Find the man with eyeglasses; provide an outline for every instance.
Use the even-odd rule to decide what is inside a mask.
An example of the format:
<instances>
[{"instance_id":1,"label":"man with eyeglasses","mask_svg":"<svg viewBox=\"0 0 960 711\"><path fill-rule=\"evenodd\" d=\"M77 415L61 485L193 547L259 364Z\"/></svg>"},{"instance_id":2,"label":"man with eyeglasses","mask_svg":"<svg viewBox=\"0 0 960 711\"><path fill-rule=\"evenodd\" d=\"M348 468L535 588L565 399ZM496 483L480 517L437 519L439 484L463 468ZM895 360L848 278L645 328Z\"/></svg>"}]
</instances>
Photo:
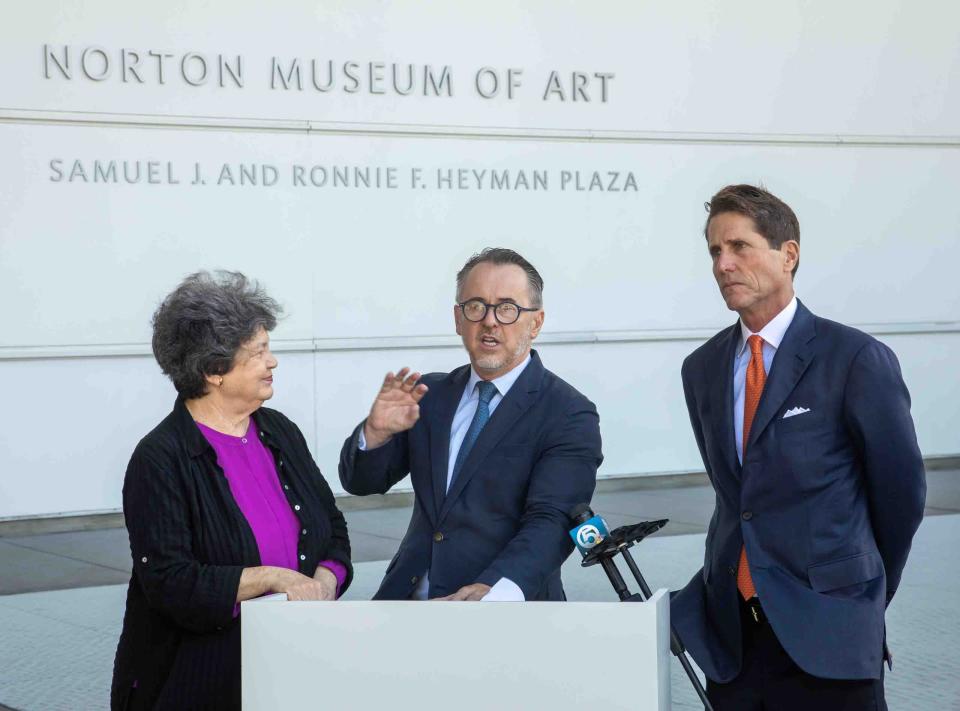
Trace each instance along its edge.
<instances>
[{"instance_id":1,"label":"man with eyeglasses","mask_svg":"<svg viewBox=\"0 0 960 711\"><path fill-rule=\"evenodd\" d=\"M339 469L341 482L347 491L356 495L383 494L409 473L415 495L412 519L374 599L515 600L565 600L559 568L574 547L567 533L569 509L591 498L602 457L598 415L593 403L544 367L532 344L543 326L542 277L528 261L512 250L496 248L472 256L457 275L457 301L453 310L456 328L471 362L449 373L420 374L407 368L387 375L368 415L343 445Z\"/></svg>"}]
</instances>

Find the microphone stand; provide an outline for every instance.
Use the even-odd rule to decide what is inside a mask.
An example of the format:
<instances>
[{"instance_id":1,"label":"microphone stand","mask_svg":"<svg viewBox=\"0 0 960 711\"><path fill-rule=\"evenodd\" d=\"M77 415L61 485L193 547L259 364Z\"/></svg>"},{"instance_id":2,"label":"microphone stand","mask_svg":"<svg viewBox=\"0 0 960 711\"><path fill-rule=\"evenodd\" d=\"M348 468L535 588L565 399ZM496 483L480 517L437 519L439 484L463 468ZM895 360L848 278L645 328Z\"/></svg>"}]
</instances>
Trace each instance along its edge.
<instances>
[{"instance_id":1,"label":"microphone stand","mask_svg":"<svg viewBox=\"0 0 960 711\"><path fill-rule=\"evenodd\" d=\"M584 567L600 564L621 601L628 602L646 601L651 597L652 593L629 549L632 546L666 525L669 519L663 519L624 526L615 529L585 555L581 564ZM676 656L687 675L706 711L713 711L704 689L689 660L682 642L671 624L670 635L671 652ZM618 554L622 555L639 587L641 592L637 594L631 594L613 559Z\"/></svg>"}]
</instances>

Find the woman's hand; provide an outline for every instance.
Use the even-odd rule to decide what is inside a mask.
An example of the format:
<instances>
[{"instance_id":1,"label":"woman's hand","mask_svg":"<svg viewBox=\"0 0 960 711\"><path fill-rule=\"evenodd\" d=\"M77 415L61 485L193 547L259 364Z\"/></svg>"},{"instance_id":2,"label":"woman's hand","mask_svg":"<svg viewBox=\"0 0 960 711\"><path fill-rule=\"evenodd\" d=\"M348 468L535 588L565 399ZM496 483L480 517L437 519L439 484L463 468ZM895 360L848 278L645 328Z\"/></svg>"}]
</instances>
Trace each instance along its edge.
<instances>
[{"instance_id":1,"label":"woman's hand","mask_svg":"<svg viewBox=\"0 0 960 711\"><path fill-rule=\"evenodd\" d=\"M325 568L319 566L315 577L311 578L291 569L269 566L261 566L246 569L242 572L237 597L237 602L254 598L270 593L286 593L289 600L336 600L337 580L333 573Z\"/></svg>"},{"instance_id":2,"label":"woman's hand","mask_svg":"<svg viewBox=\"0 0 960 711\"><path fill-rule=\"evenodd\" d=\"M336 599L336 578L333 573L324 568L319 568L315 577L311 578L295 571L277 567L279 574L275 592L286 593L289 601L320 601ZM327 579L323 574L325 572L332 581Z\"/></svg>"},{"instance_id":3,"label":"woman's hand","mask_svg":"<svg viewBox=\"0 0 960 711\"><path fill-rule=\"evenodd\" d=\"M335 574L329 569L323 566L318 566L314 576L314 580L321 585L324 589L326 597L320 598L326 600L336 600L337 596L338 580Z\"/></svg>"}]
</instances>

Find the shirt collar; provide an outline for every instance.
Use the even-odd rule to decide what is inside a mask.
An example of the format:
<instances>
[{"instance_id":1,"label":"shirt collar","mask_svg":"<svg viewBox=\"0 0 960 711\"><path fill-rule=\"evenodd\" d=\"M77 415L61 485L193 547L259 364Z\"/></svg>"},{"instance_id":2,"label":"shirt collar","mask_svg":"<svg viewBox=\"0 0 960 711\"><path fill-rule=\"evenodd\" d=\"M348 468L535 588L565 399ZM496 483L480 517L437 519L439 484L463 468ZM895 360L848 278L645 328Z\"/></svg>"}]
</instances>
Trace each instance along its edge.
<instances>
[{"instance_id":1,"label":"shirt collar","mask_svg":"<svg viewBox=\"0 0 960 711\"><path fill-rule=\"evenodd\" d=\"M495 386L501 397L505 397L511 388L527 366L531 360L531 355L528 353L526 357L521 363L505 374L491 381ZM477 385L482 379L471 366L471 374L466 387L466 392L469 398L473 396Z\"/></svg>"},{"instance_id":2,"label":"shirt collar","mask_svg":"<svg viewBox=\"0 0 960 711\"><path fill-rule=\"evenodd\" d=\"M797 309L797 299L795 295L785 308L759 331L755 334L740 319L741 339L737 353L738 357L744 352L748 338L752 335L758 335L768 344L775 349L779 348L784 336L794 317Z\"/></svg>"}]
</instances>

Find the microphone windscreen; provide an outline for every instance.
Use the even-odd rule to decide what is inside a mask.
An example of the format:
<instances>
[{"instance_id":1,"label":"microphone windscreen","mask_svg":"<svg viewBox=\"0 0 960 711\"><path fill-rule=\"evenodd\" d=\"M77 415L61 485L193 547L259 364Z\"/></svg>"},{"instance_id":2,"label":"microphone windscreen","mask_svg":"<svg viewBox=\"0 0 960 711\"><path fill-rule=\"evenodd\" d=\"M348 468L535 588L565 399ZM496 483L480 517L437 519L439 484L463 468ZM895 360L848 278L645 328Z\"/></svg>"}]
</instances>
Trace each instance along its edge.
<instances>
[{"instance_id":1,"label":"microphone windscreen","mask_svg":"<svg viewBox=\"0 0 960 711\"><path fill-rule=\"evenodd\" d=\"M569 534L580 553L585 556L589 553L589 551L604 540L609 534L609 530L605 522L601 516L597 515L593 515L588 518L577 523L574 528L569 531Z\"/></svg>"},{"instance_id":2,"label":"microphone windscreen","mask_svg":"<svg viewBox=\"0 0 960 711\"><path fill-rule=\"evenodd\" d=\"M589 504L585 503L580 503L573 507L568 514L571 520L578 525L591 518L594 514Z\"/></svg>"}]
</instances>

